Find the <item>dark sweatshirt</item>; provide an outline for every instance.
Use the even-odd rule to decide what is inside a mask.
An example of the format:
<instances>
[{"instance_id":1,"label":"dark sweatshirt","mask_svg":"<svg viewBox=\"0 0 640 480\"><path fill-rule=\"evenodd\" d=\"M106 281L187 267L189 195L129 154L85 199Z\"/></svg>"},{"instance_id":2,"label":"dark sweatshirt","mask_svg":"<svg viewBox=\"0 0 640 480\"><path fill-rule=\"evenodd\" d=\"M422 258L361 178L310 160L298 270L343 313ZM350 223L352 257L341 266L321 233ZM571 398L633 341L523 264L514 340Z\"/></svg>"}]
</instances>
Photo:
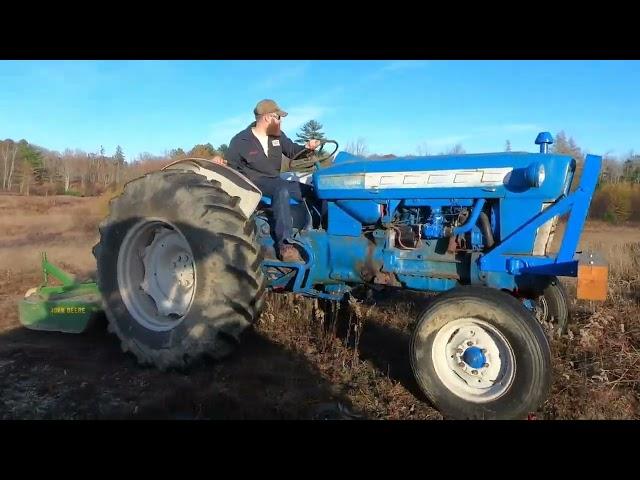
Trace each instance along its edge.
<instances>
[{"instance_id":1,"label":"dark sweatshirt","mask_svg":"<svg viewBox=\"0 0 640 480\"><path fill-rule=\"evenodd\" d=\"M253 124L235 135L230 142L226 157L229 165L244 175L252 181L260 177L278 177L280 174L282 155L291 158L306 148L304 146L296 144L282 132L279 137L268 136L268 151L269 155L265 155L262 145L252 131Z\"/></svg>"}]
</instances>

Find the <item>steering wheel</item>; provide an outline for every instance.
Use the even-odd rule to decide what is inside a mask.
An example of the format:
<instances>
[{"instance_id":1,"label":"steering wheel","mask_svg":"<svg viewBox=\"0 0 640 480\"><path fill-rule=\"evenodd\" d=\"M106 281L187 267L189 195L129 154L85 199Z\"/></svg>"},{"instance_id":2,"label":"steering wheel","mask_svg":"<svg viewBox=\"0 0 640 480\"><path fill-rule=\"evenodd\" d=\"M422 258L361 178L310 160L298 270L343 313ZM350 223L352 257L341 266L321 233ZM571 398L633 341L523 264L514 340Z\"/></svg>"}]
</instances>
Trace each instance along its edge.
<instances>
[{"instance_id":1,"label":"steering wheel","mask_svg":"<svg viewBox=\"0 0 640 480\"><path fill-rule=\"evenodd\" d=\"M321 164L332 158L337 151L339 147L338 143L333 140L320 140L320 142L316 149L310 149L306 148L297 153L291 160L290 163L291 170L302 170L312 168L317 164ZM329 143L335 145L334 150L329 154L321 156L312 155L307 158L301 160L297 160L304 154L310 152L316 152L318 148L322 148L324 145Z\"/></svg>"}]
</instances>

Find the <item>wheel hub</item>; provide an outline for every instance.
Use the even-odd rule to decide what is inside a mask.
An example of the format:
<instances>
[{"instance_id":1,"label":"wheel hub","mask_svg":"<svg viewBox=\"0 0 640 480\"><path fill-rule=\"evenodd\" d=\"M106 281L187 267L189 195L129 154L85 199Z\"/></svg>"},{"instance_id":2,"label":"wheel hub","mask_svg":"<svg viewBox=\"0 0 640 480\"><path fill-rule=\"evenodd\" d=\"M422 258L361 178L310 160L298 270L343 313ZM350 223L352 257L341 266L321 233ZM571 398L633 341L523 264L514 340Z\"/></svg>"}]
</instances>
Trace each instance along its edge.
<instances>
[{"instance_id":1,"label":"wheel hub","mask_svg":"<svg viewBox=\"0 0 640 480\"><path fill-rule=\"evenodd\" d=\"M188 312L193 300L196 288L196 271L192 251L187 241L179 231L171 225L163 221L147 220L133 227L124 240L118 260L118 276L121 296L132 316L142 325L154 331L165 331L174 328Z\"/></svg>"},{"instance_id":2,"label":"wheel hub","mask_svg":"<svg viewBox=\"0 0 640 480\"><path fill-rule=\"evenodd\" d=\"M508 388L514 373L514 362L513 353L506 341L493 326L483 321L469 318L457 320L445 327L438 333L434 342L433 358L434 366L438 375L448 388L464 398L475 401L486 401L500 395Z\"/></svg>"},{"instance_id":3,"label":"wheel hub","mask_svg":"<svg viewBox=\"0 0 640 480\"><path fill-rule=\"evenodd\" d=\"M537 300L529 299L524 299L523 304L526 308L532 312L538 321L542 323L548 321L549 314L548 311L549 310L547 302L544 296L540 296Z\"/></svg>"},{"instance_id":4,"label":"wheel hub","mask_svg":"<svg viewBox=\"0 0 640 480\"><path fill-rule=\"evenodd\" d=\"M145 274L141 287L155 302L159 313L166 316L172 315L183 316L186 312L191 299L191 291L195 279L193 263L189 254L186 250L181 237L175 231L162 227L156 230L154 238L150 245L144 249L143 261Z\"/></svg>"},{"instance_id":5,"label":"wheel hub","mask_svg":"<svg viewBox=\"0 0 640 480\"><path fill-rule=\"evenodd\" d=\"M459 330L455 335L456 343L454 358L454 370L471 388L486 388L490 387L494 384L500 368L500 355L496 348L495 344L481 328L472 328L466 327ZM497 360L489 362L490 357Z\"/></svg>"},{"instance_id":6,"label":"wheel hub","mask_svg":"<svg viewBox=\"0 0 640 480\"><path fill-rule=\"evenodd\" d=\"M463 361L472 368L475 369L483 368L486 363L486 358L481 348L474 346L466 349L462 356Z\"/></svg>"}]
</instances>

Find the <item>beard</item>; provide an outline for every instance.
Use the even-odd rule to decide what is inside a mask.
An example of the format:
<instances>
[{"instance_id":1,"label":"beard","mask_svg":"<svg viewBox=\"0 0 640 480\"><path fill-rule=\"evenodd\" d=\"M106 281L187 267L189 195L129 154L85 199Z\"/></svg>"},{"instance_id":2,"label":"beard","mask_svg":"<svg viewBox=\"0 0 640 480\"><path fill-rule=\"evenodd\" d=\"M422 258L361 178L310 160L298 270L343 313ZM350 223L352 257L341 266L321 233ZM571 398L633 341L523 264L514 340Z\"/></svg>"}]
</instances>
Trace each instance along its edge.
<instances>
[{"instance_id":1,"label":"beard","mask_svg":"<svg viewBox=\"0 0 640 480\"><path fill-rule=\"evenodd\" d=\"M268 136L271 136L278 137L281 135L280 124L275 121L271 121L267 127L266 132Z\"/></svg>"}]
</instances>

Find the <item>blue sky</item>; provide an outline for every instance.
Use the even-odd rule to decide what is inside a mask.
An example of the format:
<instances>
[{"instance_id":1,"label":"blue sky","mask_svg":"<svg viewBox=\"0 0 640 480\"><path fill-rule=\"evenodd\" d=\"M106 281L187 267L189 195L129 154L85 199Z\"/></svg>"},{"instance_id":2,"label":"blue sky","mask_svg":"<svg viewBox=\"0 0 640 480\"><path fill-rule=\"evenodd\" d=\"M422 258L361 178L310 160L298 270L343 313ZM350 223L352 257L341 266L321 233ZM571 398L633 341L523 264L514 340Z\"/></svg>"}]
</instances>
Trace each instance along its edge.
<instances>
[{"instance_id":1,"label":"blue sky","mask_svg":"<svg viewBox=\"0 0 640 480\"><path fill-rule=\"evenodd\" d=\"M289 114L282 127L293 139L301 124L312 118L322 123L327 137L338 140L342 146L362 136L372 153L415 154L420 146L435 154L460 142L469 153L502 151L508 138L514 150L535 151L534 138L539 131L565 131L584 149L591 153L620 155L640 148L640 61L263 61L0 61L0 138L26 139L35 144L61 151L68 147L97 152L102 144L109 155L121 144L128 160L143 152L158 154L175 147L189 148L198 143L227 144L233 135L252 121L252 108L260 98L274 98Z\"/></svg>"}]
</instances>

